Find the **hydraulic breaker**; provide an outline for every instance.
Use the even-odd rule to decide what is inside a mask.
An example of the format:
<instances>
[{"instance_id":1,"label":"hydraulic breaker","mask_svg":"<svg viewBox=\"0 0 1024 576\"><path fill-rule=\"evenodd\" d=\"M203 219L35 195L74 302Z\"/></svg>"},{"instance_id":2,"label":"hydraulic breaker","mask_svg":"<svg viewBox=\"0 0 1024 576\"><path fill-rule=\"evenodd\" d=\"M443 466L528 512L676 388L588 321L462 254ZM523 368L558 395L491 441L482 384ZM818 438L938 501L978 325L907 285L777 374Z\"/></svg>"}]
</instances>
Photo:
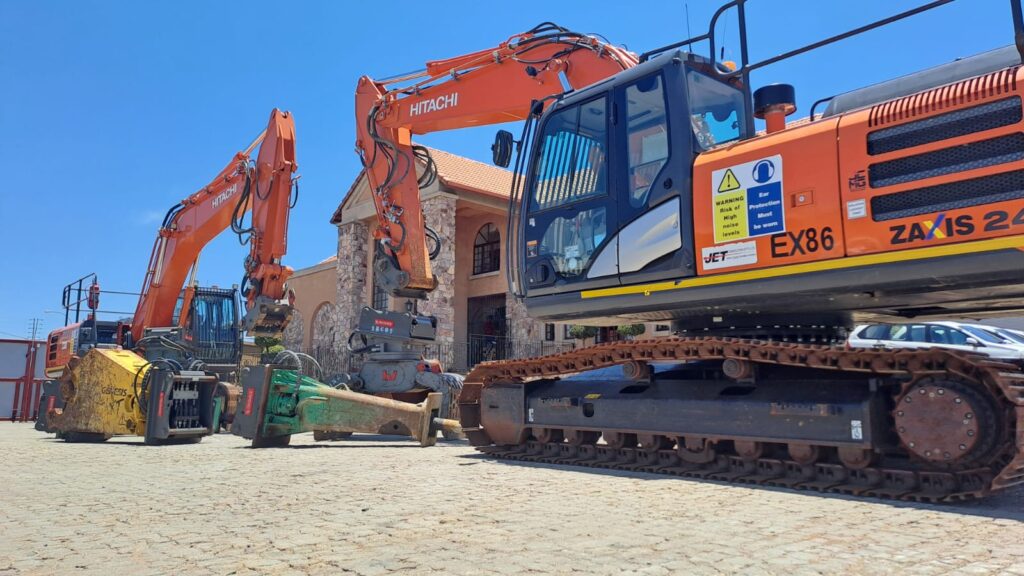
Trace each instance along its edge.
<instances>
[{"instance_id":1,"label":"hydraulic breaker","mask_svg":"<svg viewBox=\"0 0 1024 576\"><path fill-rule=\"evenodd\" d=\"M442 394L430 393L425 400L417 405L332 387L284 366L262 365L242 369L242 390L232 427L232 433L251 440L253 448L283 446L289 443L291 435L304 432L352 432L409 436L419 441L422 447L435 444L438 430L459 431L458 421L438 418Z\"/></svg>"}]
</instances>

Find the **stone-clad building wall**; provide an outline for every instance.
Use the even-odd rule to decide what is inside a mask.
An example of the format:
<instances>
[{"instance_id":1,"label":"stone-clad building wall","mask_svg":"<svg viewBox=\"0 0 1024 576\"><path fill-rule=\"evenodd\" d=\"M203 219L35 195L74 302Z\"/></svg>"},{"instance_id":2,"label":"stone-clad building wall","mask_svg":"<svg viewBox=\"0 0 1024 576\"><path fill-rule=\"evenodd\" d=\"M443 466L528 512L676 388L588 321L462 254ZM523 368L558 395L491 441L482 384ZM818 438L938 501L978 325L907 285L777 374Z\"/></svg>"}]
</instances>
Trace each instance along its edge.
<instances>
[{"instance_id":1,"label":"stone-clad building wall","mask_svg":"<svg viewBox=\"0 0 1024 576\"><path fill-rule=\"evenodd\" d=\"M438 193L422 201L423 212L426 224L436 231L442 241L439 253L431 263L434 275L438 278L438 287L429 295L428 300L419 305L419 313L426 315L431 315L437 317L437 341L453 343L455 332L455 262L456 196L445 193Z\"/></svg>"},{"instance_id":2,"label":"stone-clad building wall","mask_svg":"<svg viewBox=\"0 0 1024 576\"><path fill-rule=\"evenodd\" d=\"M344 350L348 335L357 327L360 310L367 304L366 299L369 260L368 255L369 243L368 226L359 220L342 224L338 227L337 292L334 311L337 316L336 321L335 349Z\"/></svg>"},{"instance_id":3,"label":"stone-clad building wall","mask_svg":"<svg viewBox=\"0 0 1024 576\"><path fill-rule=\"evenodd\" d=\"M506 311L509 336L512 340L519 342L539 342L544 336L544 327L543 323L532 320L528 315L525 305L510 293L506 297Z\"/></svg>"},{"instance_id":4,"label":"stone-clad building wall","mask_svg":"<svg viewBox=\"0 0 1024 576\"><path fill-rule=\"evenodd\" d=\"M311 345L314 350L321 354L330 351L342 350L341 346L346 335L341 330L342 317L338 312L338 307L331 303L323 303L317 310L312 320L312 336Z\"/></svg>"},{"instance_id":5,"label":"stone-clad building wall","mask_svg":"<svg viewBox=\"0 0 1024 576\"><path fill-rule=\"evenodd\" d=\"M292 311L292 316L283 334L283 345L287 348L293 350L302 350L304 346L303 338L305 329L305 323L301 312L297 309Z\"/></svg>"}]
</instances>

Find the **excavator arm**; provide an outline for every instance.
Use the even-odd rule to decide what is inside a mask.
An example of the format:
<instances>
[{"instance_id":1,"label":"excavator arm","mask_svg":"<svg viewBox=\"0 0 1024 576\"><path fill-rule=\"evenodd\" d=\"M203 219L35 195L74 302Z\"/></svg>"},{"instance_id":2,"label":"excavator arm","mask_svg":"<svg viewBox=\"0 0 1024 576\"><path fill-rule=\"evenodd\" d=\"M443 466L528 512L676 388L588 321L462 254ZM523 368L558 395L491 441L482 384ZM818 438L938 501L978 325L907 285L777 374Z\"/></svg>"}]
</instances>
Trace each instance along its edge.
<instances>
[{"instance_id":1,"label":"excavator arm","mask_svg":"<svg viewBox=\"0 0 1024 576\"><path fill-rule=\"evenodd\" d=\"M294 180L292 174L296 171L294 122L290 114L275 109L264 132L243 151L237 153L228 165L206 186L174 206L166 214L155 241L131 328L132 340L138 342L147 326L172 326L175 306L191 270L193 277L199 255L205 246L224 230L230 228L251 247L244 266L243 293L246 299L245 330L259 335L279 334L287 321L287 313L283 318L275 302L284 296L284 284L293 271L280 263L286 251L288 217ZM193 283L189 282L181 309L187 312L194 290ZM246 212L251 212L251 222L247 227L243 222ZM258 145L259 152L254 163L250 156ZM186 323L182 312L179 325Z\"/></svg>"},{"instance_id":2,"label":"excavator arm","mask_svg":"<svg viewBox=\"0 0 1024 576\"><path fill-rule=\"evenodd\" d=\"M533 103L597 82L638 64L636 55L593 37L569 31L552 23L545 23L488 49L445 60L428 62L423 71L378 81L364 75L358 82L356 97L357 148L371 188L379 224L374 234L389 266L377 271L381 281L394 295L422 298L436 287L425 237L432 236L436 243L441 240L425 225L419 199L419 187L428 185L433 173L427 149L412 145L412 135L526 119ZM416 156L427 162L428 170L418 178L415 165Z\"/></svg>"}]
</instances>

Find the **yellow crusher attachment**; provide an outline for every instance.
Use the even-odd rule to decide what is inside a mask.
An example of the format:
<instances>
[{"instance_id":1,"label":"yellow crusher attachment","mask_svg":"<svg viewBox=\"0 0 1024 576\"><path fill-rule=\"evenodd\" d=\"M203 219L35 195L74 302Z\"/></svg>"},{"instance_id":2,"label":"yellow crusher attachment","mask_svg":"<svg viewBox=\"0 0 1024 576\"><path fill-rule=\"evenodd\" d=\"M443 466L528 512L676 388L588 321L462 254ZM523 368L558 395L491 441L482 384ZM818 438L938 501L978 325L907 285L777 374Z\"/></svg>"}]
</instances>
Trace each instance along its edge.
<instances>
[{"instance_id":1,"label":"yellow crusher attachment","mask_svg":"<svg viewBox=\"0 0 1024 576\"><path fill-rule=\"evenodd\" d=\"M47 414L47 430L68 441L103 441L118 435L144 436L147 444L158 444L179 441L197 441L215 431L221 407L215 393L218 383L215 376L200 372L176 369L165 363L151 364L134 352L120 349L94 348L67 369L60 383L60 395L65 405Z\"/></svg>"}]
</instances>

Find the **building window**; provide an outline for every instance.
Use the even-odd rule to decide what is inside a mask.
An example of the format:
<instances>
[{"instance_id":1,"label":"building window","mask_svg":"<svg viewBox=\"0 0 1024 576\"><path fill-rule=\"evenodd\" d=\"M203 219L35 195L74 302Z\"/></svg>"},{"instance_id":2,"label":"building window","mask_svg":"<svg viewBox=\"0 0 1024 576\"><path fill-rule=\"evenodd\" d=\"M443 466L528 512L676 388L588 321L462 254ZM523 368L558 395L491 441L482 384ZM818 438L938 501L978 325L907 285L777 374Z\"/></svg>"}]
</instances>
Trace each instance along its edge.
<instances>
[{"instance_id":1,"label":"building window","mask_svg":"<svg viewBox=\"0 0 1024 576\"><path fill-rule=\"evenodd\" d=\"M671 329L670 325L658 324L655 327L655 331L658 332L666 332L671 330Z\"/></svg>"},{"instance_id":2,"label":"building window","mask_svg":"<svg viewBox=\"0 0 1024 576\"><path fill-rule=\"evenodd\" d=\"M570 324L564 324L563 327L563 340L571 340L572 338L571 333L571 329L572 325Z\"/></svg>"},{"instance_id":3,"label":"building window","mask_svg":"<svg viewBox=\"0 0 1024 576\"><path fill-rule=\"evenodd\" d=\"M473 258L473 275L482 274L499 270L500 264L500 238L498 230L494 224L488 223L479 230L474 241Z\"/></svg>"},{"instance_id":4,"label":"building window","mask_svg":"<svg viewBox=\"0 0 1024 576\"><path fill-rule=\"evenodd\" d=\"M548 323L544 325L545 335L545 341L555 341L555 325Z\"/></svg>"}]
</instances>

